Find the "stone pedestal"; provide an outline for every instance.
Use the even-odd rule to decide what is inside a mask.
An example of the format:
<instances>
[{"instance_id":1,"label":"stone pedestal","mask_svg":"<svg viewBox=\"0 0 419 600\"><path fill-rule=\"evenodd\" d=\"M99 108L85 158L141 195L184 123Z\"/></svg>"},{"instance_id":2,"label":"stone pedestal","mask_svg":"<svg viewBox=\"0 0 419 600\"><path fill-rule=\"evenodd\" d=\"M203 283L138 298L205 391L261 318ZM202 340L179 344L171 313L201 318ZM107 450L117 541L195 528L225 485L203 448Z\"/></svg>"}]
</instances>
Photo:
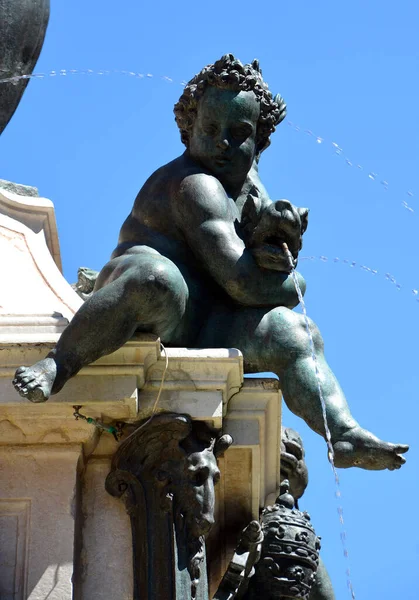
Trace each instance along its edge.
<instances>
[{"instance_id":1,"label":"stone pedestal","mask_svg":"<svg viewBox=\"0 0 419 600\"><path fill-rule=\"evenodd\" d=\"M0 483L0 598L6 600L108 600L112 598L132 600L133 578L130 522L122 503L105 492L105 480L118 444L110 435L81 420L75 421L73 405L82 405L80 412L105 423L134 422L150 416L166 362L158 340L149 336L134 339L119 350L84 369L47 403L34 405L18 396L10 382L16 368L40 360L54 344L81 302L61 273L58 241L52 203L36 197L25 197L0 189L0 251L8 260L0 263ZM277 380L243 379L243 359L236 349L198 350L177 348L167 350L168 368L158 410L184 413L230 433L234 440L233 445L219 462L221 477L217 492L217 521L207 542L209 580L212 596L232 555L240 531L253 518L258 518L267 497L279 488L280 394Z\"/></svg>"}]
</instances>

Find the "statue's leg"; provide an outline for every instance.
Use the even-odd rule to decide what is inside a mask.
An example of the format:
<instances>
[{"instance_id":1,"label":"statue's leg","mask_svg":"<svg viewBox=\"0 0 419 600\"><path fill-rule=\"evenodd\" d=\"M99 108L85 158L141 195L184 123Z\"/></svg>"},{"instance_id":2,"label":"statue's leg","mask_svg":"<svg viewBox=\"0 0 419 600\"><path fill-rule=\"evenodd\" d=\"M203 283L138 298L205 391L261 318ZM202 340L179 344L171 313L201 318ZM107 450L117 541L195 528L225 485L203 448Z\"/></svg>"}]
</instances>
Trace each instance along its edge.
<instances>
[{"instance_id":1,"label":"statue's leg","mask_svg":"<svg viewBox=\"0 0 419 600\"><path fill-rule=\"evenodd\" d=\"M169 260L156 253L146 251L135 254L124 255L114 259L104 267L98 278L97 291L83 304L61 336L55 348L48 354L47 358L30 367L22 367L16 371L14 386L20 394L35 402L44 401L52 394L57 393L69 378L73 376L84 366L116 350L129 340L137 329L159 335L163 341L171 341L174 334L178 335L180 325L187 309L189 293L186 282L179 269Z\"/></svg>"},{"instance_id":2,"label":"statue's leg","mask_svg":"<svg viewBox=\"0 0 419 600\"><path fill-rule=\"evenodd\" d=\"M218 309L210 318L200 341L200 345L236 347L243 352L246 372L274 372L280 377L283 396L288 407L295 414L303 418L312 430L325 437L325 430L314 363L303 316L283 307L273 309L243 308L234 310ZM320 376L322 393L326 406L327 419L335 452L335 464L341 467L357 466L368 469L393 469L398 468L406 461L400 454L407 451L407 446L390 444L380 440L359 425L352 416L341 387L326 361L323 350L323 341L316 325L310 321L310 326L313 337L316 360Z\"/></svg>"}]
</instances>

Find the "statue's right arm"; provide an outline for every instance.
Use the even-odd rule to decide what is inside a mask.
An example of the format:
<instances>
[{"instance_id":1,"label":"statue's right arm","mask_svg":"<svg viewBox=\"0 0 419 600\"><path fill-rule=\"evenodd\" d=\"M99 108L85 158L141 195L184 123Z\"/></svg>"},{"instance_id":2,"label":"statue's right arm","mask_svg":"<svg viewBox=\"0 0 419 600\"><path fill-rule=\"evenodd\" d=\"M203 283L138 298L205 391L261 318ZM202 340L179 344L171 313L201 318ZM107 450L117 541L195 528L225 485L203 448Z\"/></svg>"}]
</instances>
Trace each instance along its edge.
<instances>
[{"instance_id":1,"label":"statue's right arm","mask_svg":"<svg viewBox=\"0 0 419 600\"><path fill-rule=\"evenodd\" d=\"M190 248L215 281L224 289L235 302L250 306L284 306L292 308L299 304L291 277L287 274L260 268L255 261L251 252L237 234L235 228L236 215L233 201L228 198L223 187L216 178L202 173L185 176L179 186L174 205L174 212L178 227L182 232Z\"/></svg>"}]
</instances>

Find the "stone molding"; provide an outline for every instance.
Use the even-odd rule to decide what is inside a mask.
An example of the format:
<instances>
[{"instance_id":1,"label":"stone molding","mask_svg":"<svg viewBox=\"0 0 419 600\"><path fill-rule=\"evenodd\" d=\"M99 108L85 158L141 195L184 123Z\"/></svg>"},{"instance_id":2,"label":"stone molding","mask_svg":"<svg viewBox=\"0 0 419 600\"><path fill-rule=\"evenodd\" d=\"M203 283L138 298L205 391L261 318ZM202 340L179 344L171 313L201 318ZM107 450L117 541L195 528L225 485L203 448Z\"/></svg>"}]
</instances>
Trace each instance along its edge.
<instances>
[{"instance_id":1,"label":"stone molding","mask_svg":"<svg viewBox=\"0 0 419 600\"><path fill-rule=\"evenodd\" d=\"M61 333L81 304L81 300L61 274L61 261L53 205L49 200L31 196L22 196L0 188L0 255L5 258L0 263L0 280L8 283L0 290L0 343L32 342L37 343L52 341Z\"/></svg>"}]
</instances>

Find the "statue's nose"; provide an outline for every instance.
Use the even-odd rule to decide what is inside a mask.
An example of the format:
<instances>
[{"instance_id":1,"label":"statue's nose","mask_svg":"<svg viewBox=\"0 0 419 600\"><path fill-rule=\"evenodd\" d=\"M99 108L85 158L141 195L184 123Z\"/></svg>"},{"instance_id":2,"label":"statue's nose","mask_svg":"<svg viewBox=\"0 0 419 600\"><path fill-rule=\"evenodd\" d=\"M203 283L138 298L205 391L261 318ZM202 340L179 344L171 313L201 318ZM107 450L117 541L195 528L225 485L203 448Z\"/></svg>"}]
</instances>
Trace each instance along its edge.
<instances>
[{"instance_id":1,"label":"statue's nose","mask_svg":"<svg viewBox=\"0 0 419 600\"><path fill-rule=\"evenodd\" d=\"M223 150L224 150L228 149L230 145L228 140L226 137L222 137L218 142L216 146Z\"/></svg>"},{"instance_id":2,"label":"statue's nose","mask_svg":"<svg viewBox=\"0 0 419 600\"><path fill-rule=\"evenodd\" d=\"M200 532L201 530L201 535L205 535L208 534L215 522L214 516L210 515L206 515L206 516L200 519L199 518L198 524Z\"/></svg>"}]
</instances>

